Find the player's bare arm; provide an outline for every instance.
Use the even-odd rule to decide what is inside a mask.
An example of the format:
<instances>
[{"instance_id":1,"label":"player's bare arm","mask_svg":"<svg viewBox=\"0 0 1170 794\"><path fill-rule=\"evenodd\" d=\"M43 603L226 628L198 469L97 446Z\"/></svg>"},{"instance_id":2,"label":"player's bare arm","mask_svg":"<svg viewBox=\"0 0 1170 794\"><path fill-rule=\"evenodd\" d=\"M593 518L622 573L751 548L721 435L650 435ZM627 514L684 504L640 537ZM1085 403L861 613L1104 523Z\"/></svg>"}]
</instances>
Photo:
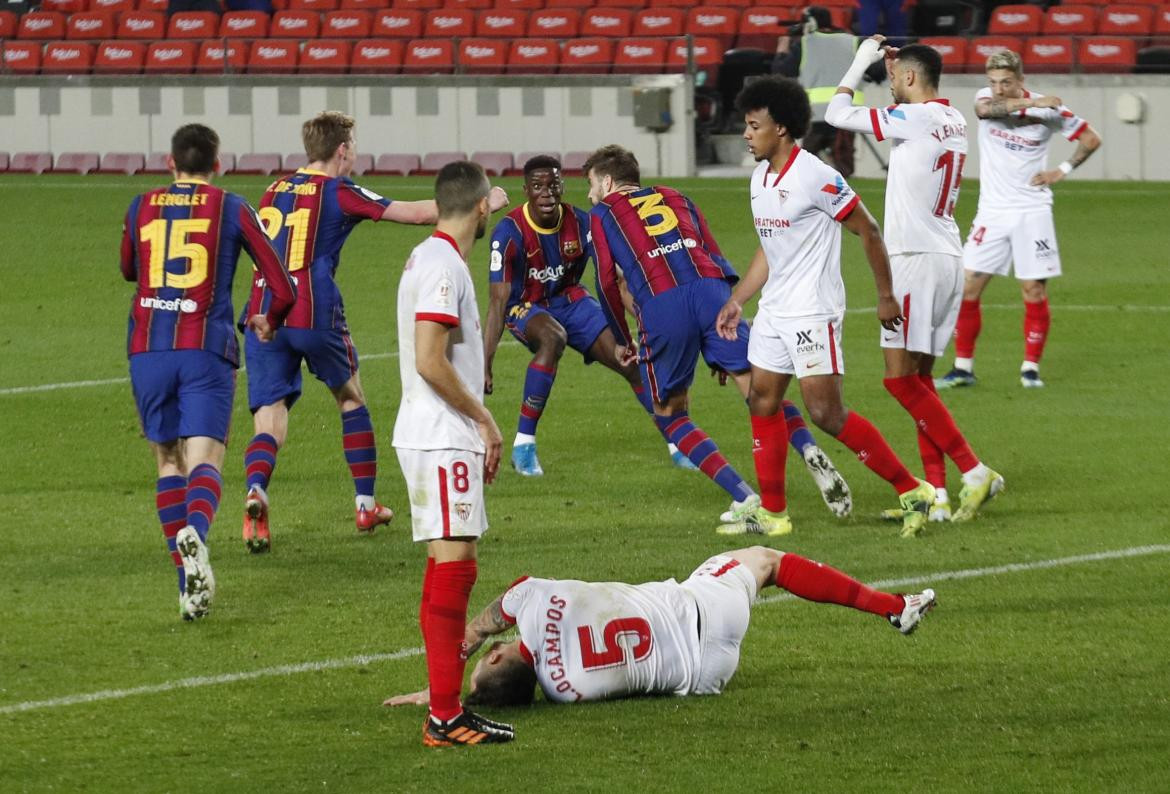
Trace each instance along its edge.
<instances>
[{"instance_id":1,"label":"player's bare arm","mask_svg":"<svg viewBox=\"0 0 1170 794\"><path fill-rule=\"evenodd\" d=\"M476 422L478 433L485 444L484 483L492 483L498 471L503 437L489 410L462 383L446 354L451 329L441 323L425 320L415 322L415 351L417 372L437 394L453 408Z\"/></svg>"},{"instance_id":2,"label":"player's bare arm","mask_svg":"<svg viewBox=\"0 0 1170 794\"><path fill-rule=\"evenodd\" d=\"M878 299L877 311L879 321L886 330L894 330L904 321L901 312L892 290L892 277L888 254L880 230L876 221L862 202L858 202L857 206L841 224L848 230L861 238L866 257L873 272Z\"/></svg>"},{"instance_id":3,"label":"player's bare arm","mask_svg":"<svg viewBox=\"0 0 1170 794\"><path fill-rule=\"evenodd\" d=\"M1051 96L1035 97L1003 98L988 97L977 100L975 107L975 111L978 118L984 119L1003 118L1021 110L1032 108L1058 108L1062 103L1059 97Z\"/></svg>"},{"instance_id":4,"label":"player's bare arm","mask_svg":"<svg viewBox=\"0 0 1170 794\"><path fill-rule=\"evenodd\" d=\"M484 375L484 394L493 394L493 379L492 366L505 323L505 316L507 301L511 291L511 285L504 283L491 283L489 291L489 303L486 315L483 333L485 362Z\"/></svg>"},{"instance_id":5,"label":"player's bare arm","mask_svg":"<svg viewBox=\"0 0 1170 794\"><path fill-rule=\"evenodd\" d=\"M271 341L275 333L265 314L257 314L249 317L247 321L247 327L255 333L260 342L265 343Z\"/></svg>"},{"instance_id":6,"label":"player's bare arm","mask_svg":"<svg viewBox=\"0 0 1170 794\"><path fill-rule=\"evenodd\" d=\"M383 220L404 224L421 225L434 225L438 219L437 205L433 199L415 201L394 201L386 207L381 218Z\"/></svg>"},{"instance_id":7,"label":"player's bare arm","mask_svg":"<svg viewBox=\"0 0 1170 794\"><path fill-rule=\"evenodd\" d=\"M837 91L838 95L846 95L851 99L854 93L859 87L869 67L878 60L885 56L888 70L893 58L898 51L894 48L882 46L886 38L882 35L875 34L864 41L859 45L855 54L854 60L849 69L840 81ZM826 112L826 120L834 126L838 126L835 122L831 121Z\"/></svg>"},{"instance_id":8,"label":"player's bare arm","mask_svg":"<svg viewBox=\"0 0 1170 794\"><path fill-rule=\"evenodd\" d=\"M762 246L758 246L746 273L737 284L728 300L721 309L716 320L716 329L721 338L733 341L737 338L738 325L742 317L743 305L761 290L768 278L768 263Z\"/></svg>"},{"instance_id":9,"label":"player's bare arm","mask_svg":"<svg viewBox=\"0 0 1170 794\"><path fill-rule=\"evenodd\" d=\"M1073 154L1056 168L1038 173L1030 181L1031 185L1036 186L1051 185L1062 180L1075 169L1088 159L1101 145L1100 135L1090 126L1085 128L1077 140L1077 147Z\"/></svg>"},{"instance_id":10,"label":"player's bare arm","mask_svg":"<svg viewBox=\"0 0 1170 794\"><path fill-rule=\"evenodd\" d=\"M503 594L494 600L472 620L468 624L465 631L465 655L469 658L479 649L487 638L501 633L511 628L513 624L505 618L502 608Z\"/></svg>"}]
</instances>

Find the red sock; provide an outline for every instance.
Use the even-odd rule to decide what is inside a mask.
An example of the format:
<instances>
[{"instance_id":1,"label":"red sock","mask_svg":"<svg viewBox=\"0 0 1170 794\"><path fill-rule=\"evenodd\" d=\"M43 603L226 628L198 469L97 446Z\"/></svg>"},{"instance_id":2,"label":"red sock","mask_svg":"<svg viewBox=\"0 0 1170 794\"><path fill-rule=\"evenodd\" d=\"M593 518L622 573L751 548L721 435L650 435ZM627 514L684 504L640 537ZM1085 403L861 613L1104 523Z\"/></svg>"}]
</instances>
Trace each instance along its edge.
<instances>
[{"instance_id":1,"label":"red sock","mask_svg":"<svg viewBox=\"0 0 1170 794\"><path fill-rule=\"evenodd\" d=\"M792 553L782 555L775 577L778 586L805 600L842 605L882 616L901 614L905 604L902 596L883 592L869 587L836 569Z\"/></svg>"},{"instance_id":2,"label":"red sock","mask_svg":"<svg viewBox=\"0 0 1170 794\"><path fill-rule=\"evenodd\" d=\"M981 310L980 299L971 300L962 300L957 321L955 335L955 353L958 358L974 358L976 341L981 329Z\"/></svg>"},{"instance_id":3,"label":"red sock","mask_svg":"<svg viewBox=\"0 0 1170 794\"><path fill-rule=\"evenodd\" d=\"M425 642L427 623L429 612L432 581L435 564L434 558L428 556L422 585L420 606L419 613L419 622L420 630Z\"/></svg>"},{"instance_id":4,"label":"red sock","mask_svg":"<svg viewBox=\"0 0 1170 794\"><path fill-rule=\"evenodd\" d=\"M753 437L753 459L760 489L761 503L764 509L774 512L781 512L786 509L785 470L788 442L787 421L783 411L771 416L751 416L751 422Z\"/></svg>"},{"instance_id":5,"label":"red sock","mask_svg":"<svg viewBox=\"0 0 1170 794\"><path fill-rule=\"evenodd\" d=\"M435 564L431 576L430 598L424 636L430 693L430 713L439 720L449 720L461 714L460 695L466 660L463 655L468 600L477 575L477 562L473 559Z\"/></svg>"},{"instance_id":6,"label":"red sock","mask_svg":"<svg viewBox=\"0 0 1170 794\"><path fill-rule=\"evenodd\" d=\"M887 378L882 381L886 388L914 419L919 430L929 436L930 440L955 462L961 472L966 472L978 465L978 460L962 435L946 407L934 392L926 388L916 374L894 378Z\"/></svg>"},{"instance_id":7,"label":"red sock","mask_svg":"<svg viewBox=\"0 0 1170 794\"><path fill-rule=\"evenodd\" d=\"M920 454L924 470L924 479L937 488L946 488L946 463L943 450L935 444L920 427L917 432L917 437ZM923 386L933 394L937 395L932 376L927 375L918 375L919 379Z\"/></svg>"},{"instance_id":8,"label":"red sock","mask_svg":"<svg viewBox=\"0 0 1170 794\"><path fill-rule=\"evenodd\" d=\"M1048 300L1046 298L1037 303L1025 303L1024 329L1025 341L1024 361L1038 364L1041 359L1049 330L1051 319Z\"/></svg>"},{"instance_id":9,"label":"red sock","mask_svg":"<svg viewBox=\"0 0 1170 794\"><path fill-rule=\"evenodd\" d=\"M858 459L869 468L892 485L899 495L918 487L918 482L902 463L876 428L869 421L859 414L851 411L844 425L836 438L857 455Z\"/></svg>"}]
</instances>

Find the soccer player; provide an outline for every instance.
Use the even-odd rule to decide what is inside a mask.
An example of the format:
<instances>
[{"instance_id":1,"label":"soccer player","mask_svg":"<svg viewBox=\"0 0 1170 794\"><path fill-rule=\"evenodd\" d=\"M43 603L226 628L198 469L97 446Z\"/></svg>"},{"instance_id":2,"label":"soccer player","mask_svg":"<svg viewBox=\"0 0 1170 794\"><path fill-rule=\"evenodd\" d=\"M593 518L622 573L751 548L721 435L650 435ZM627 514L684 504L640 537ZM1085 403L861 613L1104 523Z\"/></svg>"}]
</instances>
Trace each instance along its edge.
<instances>
[{"instance_id":1,"label":"soccer player","mask_svg":"<svg viewBox=\"0 0 1170 794\"><path fill-rule=\"evenodd\" d=\"M254 311L246 322L260 343L266 343L294 305L295 289L258 221L255 210L241 197L210 185L218 161L219 137L204 125L188 124L174 132L168 164L175 178L171 185L135 197L124 220L120 267L125 280L137 283L129 317L128 349L131 383L144 434L154 452L158 469L156 504L165 539L179 575L179 615L188 621L207 615L216 589L206 543L222 490L221 469L231 417L239 344L233 324L232 283L241 247L253 258L272 295L263 311Z\"/></svg>"},{"instance_id":2,"label":"soccer player","mask_svg":"<svg viewBox=\"0 0 1170 794\"><path fill-rule=\"evenodd\" d=\"M953 215L967 149L966 123L961 113L937 94L942 67L941 55L929 46L915 44L900 48L882 47L880 34L863 41L825 116L832 125L892 140L886 192L884 240L890 256L895 295L905 320L899 329L883 331L881 342L885 359L885 387L915 420L926 479L936 491L930 513L931 520L965 521L973 518L980 506L1003 490L1004 479L978 459L935 391L931 373L936 356L942 355L954 328L962 292L962 246ZM867 67L884 55L895 105L880 109L851 106L851 99ZM962 472L963 487L953 516L945 488L945 456L951 458Z\"/></svg>"},{"instance_id":3,"label":"soccer player","mask_svg":"<svg viewBox=\"0 0 1170 794\"><path fill-rule=\"evenodd\" d=\"M468 600L477 575L477 539L488 529L483 490L498 473L502 438L492 415L483 403L484 353L474 286L468 264L474 243L484 235L490 211L488 179L479 165L465 161L444 165L436 178L435 195L439 217L435 233L412 251L399 285L397 315L402 396L392 440L410 497L414 541L428 544L419 618L425 646L431 695L431 710L423 728L424 746L509 742L514 736L512 727L486 719L462 707L459 699L466 659L462 647Z\"/></svg>"},{"instance_id":4,"label":"soccer player","mask_svg":"<svg viewBox=\"0 0 1170 794\"><path fill-rule=\"evenodd\" d=\"M344 455L355 487L355 524L359 533L370 533L393 518L393 511L375 501L377 458L375 437L358 370L358 357L347 326L342 299L335 281L342 245L361 220L386 220L407 224L432 224L437 216L434 201L391 201L353 183L350 178L356 157L353 117L329 110L303 123L302 137L309 165L270 184L262 198L259 213L267 232L299 287L296 306L271 345L260 345L254 335L245 333L249 401L255 432L245 451L246 489L243 535L247 547L256 554L271 549L268 490L278 453L288 437L289 412L302 392L301 361L332 392L340 412ZM259 312L267 299L263 274L256 272L248 312ZM507 203L502 191L493 197L497 208Z\"/></svg>"},{"instance_id":5,"label":"soccer player","mask_svg":"<svg viewBox=\"0 0 1170 794\"><path fill-rule=\"evenodd\" d=\"M735 340L744 303L763 289L748 347L753 456L763 501L750 519L763 526L790 525L785 490L787 427L780 403L794 374L797 378L804 402L814 423L846 445L870 468L894 486L904 510L903 537L915 536L925 524L934 489L911 474L868 419L844 407L842 329L845 313L845 291L840 270L841 225L860 237L878 290L877 316L883 329L896 332L904 318L894 298L890 265L877 223L839 173L796 143L806 133L812 115L807 93L794 79L770 78L749 83L737 98L737 108L745 114L745 141L758 164L750 179L751 207L760 244L744 279L735 286L716 322L724 339ZM748 516L728 515L724 532L749 531Z\"/></svg>"},{"instance_id":6,"label":"soccer player","mask_svg":"<svg viewBox=\"0 0 1170 794\"><path fill-rule=\"evenodd\" d=\"M492 644L473 669L467 703L500 706L531 704L537 684L549 702L572 703L646 695L720 695L737 670L742 642L749 625L751 605L762 588L773 585L805 600L842 605L877 615L907 636L937 602L933 589L903 596L873 589L835 569L795 554L758 546L711 556L680 584L673 579L639 585L521 577L467 626L465 641L470 655L489 637L516 628L519 640ZM386 706L424 704L427 691L387 699Z\"/></svg>"},{"instance_id":7,"label":"soccer player","mask_svg":"<svg viewBox=\"0 0 1170 794\"><path fill-rule=\"evenodd\" d=\"M990 55L986 65L988 85L976 94L975 112L979 120L980 188L977 214L963 251L965 269L963 295L956 328L954 369L934 383L939 388L974 385L974 347L981 327L980 297L993 275L1007 275L1013 266L1024 300L1024 357L1019 378L1025 388L1043 387L1038 368L1051 324L1046 283L1062 273L1053 220L1051 185L1062 180L1102 145L1098 132L1055 97L1026 90L1020 56L1007 49ZM1078 146L1073 154L1053 170L1047 170L1047 156L1052 135L1058 131Z\"/></svg>"}]
</instances>

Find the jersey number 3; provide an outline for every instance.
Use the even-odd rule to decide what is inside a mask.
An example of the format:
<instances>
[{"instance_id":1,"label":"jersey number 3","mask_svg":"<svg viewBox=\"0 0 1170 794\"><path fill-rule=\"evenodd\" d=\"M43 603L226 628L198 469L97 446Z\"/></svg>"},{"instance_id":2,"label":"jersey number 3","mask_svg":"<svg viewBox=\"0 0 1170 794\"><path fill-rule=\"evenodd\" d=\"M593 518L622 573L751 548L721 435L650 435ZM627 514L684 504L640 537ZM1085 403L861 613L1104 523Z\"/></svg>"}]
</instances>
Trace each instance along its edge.
<instances>
[{"instance_id":1,"label":"jersey number 3","mask_svg":"<svg viewBox=\"0 0 1170 794\"><path fill-rule=\"evenodd\" d=\"M653 237L671 231L679 225L678 217L672 209L664 204L664 197L658 193L651 193L646 195L630 198L630 204L637 210L639 218L644 222L647 234ZM654 219L653 223L649 222Z\"/></svg>"},{"instance_id":2,"label":"jersey number 3","mask_svg":"<svg viewBox=\"0 0 1170 794\"><path fill-rule=\"evenodd\" d=\"M629 638L628 642L634 662L643 660L652 653L653 642L649 623L645 619L636 617L616 618L608 622L603 629L602 646L599 650L595 644L591 626L579 626L577 630L584 670L593 670L623 665L625 658L625 649L620 642L623 637Z\"/></svg>"}]
</instances>

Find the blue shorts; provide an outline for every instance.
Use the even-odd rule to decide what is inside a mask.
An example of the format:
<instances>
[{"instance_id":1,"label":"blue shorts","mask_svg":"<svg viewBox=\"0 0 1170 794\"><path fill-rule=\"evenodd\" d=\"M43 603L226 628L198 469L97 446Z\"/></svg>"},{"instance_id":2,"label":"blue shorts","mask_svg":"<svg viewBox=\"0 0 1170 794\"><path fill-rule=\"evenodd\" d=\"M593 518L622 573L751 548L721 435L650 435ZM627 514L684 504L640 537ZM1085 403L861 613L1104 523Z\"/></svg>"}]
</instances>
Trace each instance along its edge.
<instances>
[{"instance_id":1,"label":"blue shorts","mask_svg":"<svg viewBox=\"0 0 1170 794\"><path fill-rule=\"evenodd\" d=\"M248 384L249 409L254 412L261 407L283 401L291 408L302 392L301 361L306 361L309 371L333 391L347 382L358 372L358 357L349 333L330 329L322 330L295 328L279 328L272 342L262 343L250 329L245 334L245 348Z\"/></svg>"},{"instance_id":2,"label":"blue shorts","mask_svg":"<svg viewBox=\"0 0 1170 794\"><path fill-rule=\"evenodd\" d=\"M152 442L165 443L188 437L205 436L226 443L230 426L235 386L235 366L217 354L202 350L178 350L134 354L129 358L130 379L144 435Z\"/></svg>"},{"instance_id":3,"label":"blue shorts","mask_svg":"<svg viewBox=\"0 0 1170 794\"><path fill-rule=\"evenodd\" d=\"M588 351L607 327L607 323L597 300L590 295L573 302L560 302L547 306L525 302L512 305L506 315L506 324L508 329L519 342L529 346L526 334L527 325L533 317L543 314L551 315L565 330L569 347L581 353L587 364L593 361Z\"/></svg>"},{"instance_id":4,"label":"blue shorts","mask_svg":"<svg viewBox=\"0 0 1170 794\"><path fill-rule=\"evenodd\" d=\"M731 295L731 287L724 279L702 278L679 286L651 298L639 310L640 349L639 358L644 381L650 385L652 399L663 403L671 394L688 389L693 381L697 358L700 352L707 364L732 373L744 372L751 368L747 358L749 326L741 320L735 341L728 341L717 335L716 324L718 313Z\"/></svg>"}]
</instances>

